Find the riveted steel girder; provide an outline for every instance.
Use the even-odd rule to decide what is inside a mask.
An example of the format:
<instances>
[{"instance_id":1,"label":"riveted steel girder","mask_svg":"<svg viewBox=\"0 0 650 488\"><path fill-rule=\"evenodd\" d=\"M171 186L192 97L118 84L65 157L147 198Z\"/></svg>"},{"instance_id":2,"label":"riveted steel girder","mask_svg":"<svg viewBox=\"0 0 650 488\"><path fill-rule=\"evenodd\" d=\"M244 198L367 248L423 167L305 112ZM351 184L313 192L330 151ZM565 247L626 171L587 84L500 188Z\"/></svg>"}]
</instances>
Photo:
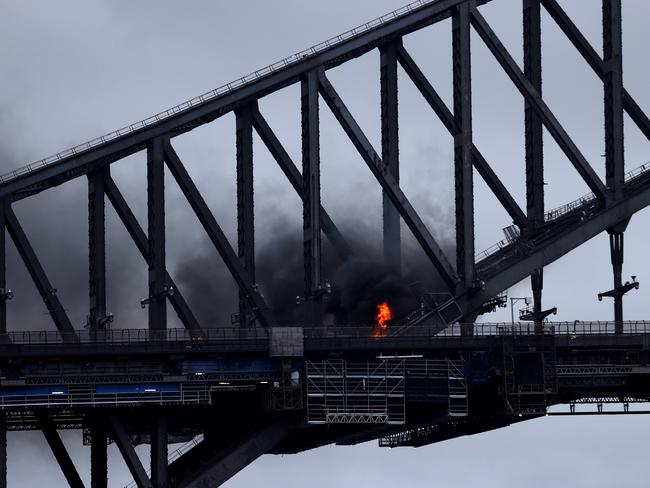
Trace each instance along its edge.
<instances>
[{"instance_id":1,"label":"riveted steel girder","mask_svg":"<svg viewBox=\"0 0 650 488\"><path fill-rule=\"evenodd\" d=\"M441 276L446 285L451 289L456 288L456 274L443 252L391 175L386 169L384 164L326 76L321 72L319 87L320 92L330 109L373 174L400 213L405 222Z\"/></svg>"},{"instance_id":2,"label":"riveted steel girder","mask_svg":"<svg viewBox=\"0 0 650 488\"><path fill-rule=\"evenodd\" d=\"M397 52L401 41L395 41L380 46L380 90L381 112L382 148L382 159L387 170L391 175L399 186L399 143L398 120L398 97ZM401 267L401 251L400 214L384 190L382 196L383 218L383 242L384 262L388 268L399 274Z\"/></svg>"},{"instance_id":3,"label":"riveted steel girder","mask_svg":"<svg viewBox=\"0 0 650 488\"><path fill-rule=\"evenodd\" d=\"M5 208L5 216L7 229L31 277L37 288L40 295L58 330L62 332L73 333L74 329L70 320L57 296L57 291L51 284L37 256L15 214L11 208Z\"/></svg>"},{"instance_id":4,"label":"riveted steel girder","mask_svg":"<svg viewBox=\"0 0 650 488\"><path fill-rule=\"evenodd\" d=\"M89 246L89 307L88 326L93 329L104 326L103 321L106 316L106 249L105 226L105 182L109 172L109 168L104 166L88 174L88 224Z\"/></svg>"},{"instance_id":5,"label":"riveted steel girder","mask_svg":"<svg viewBox=\"0 0 650 488\"><path fill-rule=\"evenodd\" d=\"M256 106L253 110L253 120L254 128L285 175L302 200L304 199L303 192L303 180L302 175L289 155ZM321 205L320 214L321 229L330 242L341 259L345 260L351 256L353 252L349 244L324 208Z\"/></svg>"},{"instance_id":6,"label":"riveted steel girder","mask_svg":"<svg viewBox=\"0 0 650 488\"><path fill-rule=\"evenodd\" d=\"M560 28L600 79L604 80L605 69L606 69L604 61L560 6L556 0L541 0L542 4L547 11ZM644 134L649 141L650 139L650 120L648 117L628 92L623 87L623 98L624 108L632 120Z\"/></svg>"},{"instance_id":7,"label":"riveted steel girder","mask_svg":"<svg viewBox=\"0 0 650 488\"><path fill-rule=\"evenodd\" d=\"M458 131L452 113L404 47L400 46L398 52L400 64L430 106L450 133L454 136ZM526 216L505 186L494 172L477 147L473 144L472 148L473 162L475 168L512 219L514 224L523 229L526 225Z\"/></svg>"},{"instance_id":8,"label":"riveted steel girder","mask_svg":"<svg viewBox=\"0 0 650 488\"><path fill-rule=\"evenodd\" d=\"M604 201L606 194L605 186L589 163L582 154L551 111L542 99L540 95L521 70L481 14L475 9L471 15L472 25L517 88L535 110L554 139L589 187L600 200Z\"/></svg>"},{"instance_id":9,"label":"riveted steel girder","mask_svg":"<svg viewBox=\"0 0 650 488\"><path fill-rule=\"evenodd\" d=\"M236 110L236 156L237 178L237 218L238 240L238 255L251 279L255 282L255 255L254 224L253 135L252 111L250 106L246 106ZM254 323L254 314L245 291L240 290L239 299L239 325L248 327Z\"/></svg>"},{"instance_id":10,"label":"riveted steel girder","mask_svg":"<svg viewBox=\"0 0 650 488\"><path fill-rule=\"evenodd\" d=\"M268 306L257 289L254 282L239 259L196 186L190 177L180 159L171 145L167 143L164 149L166 161L170 171L176 180L181 190L187 199L213 244L241 290L246 292L255 309L256 316L267 326L271 326L275 323Z\"/></svg>"},{"instance_id":11,"label":"riveted steel girder","mask_svg":"<svg viewBox=\"0 0 650 488\"><path fill-rule=\"evenodd\" d=\"M141 254L145 260L149 260L149 244L147 236L121 193L112 178L108 177L105 184L106 195L111 203L130 236ZM169 297L172 306L185 327L190 330L200 332L201 328L197 320L174 282L168 272L166 272L165 282L174 289L174 293Z\"/></svg>"}]
</instances>

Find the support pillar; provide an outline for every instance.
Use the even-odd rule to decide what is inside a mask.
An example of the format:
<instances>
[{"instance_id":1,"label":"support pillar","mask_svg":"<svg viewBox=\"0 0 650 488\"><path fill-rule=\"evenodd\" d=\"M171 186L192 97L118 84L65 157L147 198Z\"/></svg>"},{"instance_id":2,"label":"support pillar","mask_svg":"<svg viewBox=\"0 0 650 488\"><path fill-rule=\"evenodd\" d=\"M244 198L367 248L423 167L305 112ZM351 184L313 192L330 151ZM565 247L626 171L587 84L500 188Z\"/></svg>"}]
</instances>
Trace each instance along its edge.
<instances>
[{"instance_id":1,"label":"support pillar","mask_svg":"<svg viewBox=\"0 0 650 488\"><path fill-rule=\"evenodd\" d=\"M452 18L453 91L455 124L457 131L454 137L455 195L457 273L465 290L473 288L475 275L474 262L474 215L472 149L471 59L470 42L470 13L475 7L475 2L467 1L454 8Z\"/></svg>"},{"instance_id":2,"label":"support pillar","mask_svg":"<svg viewBox=\"0 0 650 488\"><path fill-rule=\"evenodd\" d=\"M526 169L527 227L528 234L532 236L537 228L544 224L544 184L543 161L543 125L533 106L526 99L525 104L525 145ZM524 74L538 93L542 96L542 66L541 43L541 23L540 0L523 0L524 65Z\"/></svg>"},{"instance_id":3,"label":"support pillar","mask_svg":"<svg viewBox=\"0 0 650 488\"><path fill-rule=\"evenodd\" d=\"M4 412L0 412L0 488L7 488L7 440L6 419L6 415Z\"/></svg>"},{"instance_id":4,"label":"support pillar","mask_svg":"<svg viewBox=\"0 0 650 488\"><path fill-rule=\"evenodd\" d=\"M109 169L105 167L91 172L88 176L88 185L89 261L89 306L88 325L92 333L107 326L106 293L105 232L105 184Z\"/></svg>"},{"instance_id":5,"label":"support pillar","mask_svg":"<svg viewBox=\"0 0 650 488\"><path fill-rule=\"evenodd\" d=\"M91 488L107 488L108 484L107 447L107 433L105 427L98 422L91 427Z\"/></svg>"},{"instance_id":6,"label":"support pillar","mask_svg":"<svg viewBox=\"0 0 650 488\"><path fill-rule=\"evenodd\" d=\"M606 182L609 194L610 202L617 201L623 196L623 188L625 175L624 162L624 134L623 123L624 99L622 53L622 35L621 0L603 0L603 61L605 132Z\"/></svg>"},{"instance_id":7,"label":"support pillar","mask_svg":"<svg viewBox=\"0 0 650 488\"><path fill-rule=\"evenodd\" d=\"M68 483L71 488L84 488L84 485L73 462L54 425L48 421L44 415L39 417L39 422L45 438L53 453Z\"/></svg>"},{"instance_id":8,"label":"support pillar","mask_svg":"<svg viewBox=\"0 0 650 488\"><path fill-rule=\"evenodd\" d=\"M168 433L167 418L163 412L158 412L155 416L152 427L151 436L151 479L152 485L156 488L166 488L169 486L168 477Z\"/></svg>"},{"instance_id":9,"label":"support pillar","mask_svg":"<svg viewBox=\"0 0 650 488\"><path fill-rule=\"evenodd\" d=\"M301 110L303 185L303 241L304 261L305 297L311 308L309 316L309 325L320 325L322 318L322 283L320 201L320 160L319 137L319 117L318 72L313 70L303 75L301 82Z\"/></svg>"},{"instance_id":10,"label":"support pillar","mask_svg":"<svg viewBox=\"0 0 650 488\"><path fill-rule=\"evenodd\" d=\"M237 172L237 212L238 234L238 255L252 280L255 281L255 256L254 233L254 194L252 116L251 107L246 107L236 111L236 150ZM250 299L245 290L239 289L239 324L243 327L254 325L254 311L250 303Z\"/></svg>"},{"instance_id":11,"label":"support pillar","mask_svg":"<svg viewBox=\"0 0 650 488\"><path fill-rule=\"evenodd\" d=\"M621 293L622 283L622 268L624 256L624 232L618 232L614 231L609 233L610 249L612 267L613 271L614 292L614 310L615 332L622 335L623 329L623 293Z\"/></svg>"},{"instance_id":12,"label":"support pillar","mask_svg":"<svg viewBox=\"0 0 650 488\"><path fill-rule=\"evenodd\" d=\"M397 65L397 51L402 40L389 43L380 47L381 112L382 148L382 160L386 169L392 176L396 183L399 184L399 150L398 127L398 88ZM383 240L384 262L388 269L397 274L401 273L401 253L400 214L384 190L383 194Z\"/></svg>"},{"instance_id":13,"label":"support pillar","mask_svg":"<svg viewBox=\"0 0 650 488\"><path fill-rule=\"evenodd\" d=\"M4 199L0 199L0 334L3 334L7 332L7 301L11 298L6 281L6 230L5 209L10 203ZM2 488L1 483L0 488Z\"/></svg>"},{"instance_id":14,"label":"support pillar","mask_svg":"<svg viewBox=\"0 0 650 488\"><path fill-rule=\"evenodd\" d=\"M543 285L543 269L541 268L534 271L531 276L531 280L533 299L533 318L536 333L543 333L543 327L542 295Z\"/></svg>"},{"instance_id":15,"label":"support pillar","mask_svg":"<svg viewBox=\"0 0 650 488\"><path fill-rule=\"evenodd\" d=\"M108 176L106 180L106 195L133 241L144 259L148 261L150 257L148 238L126 201L113 180ZM166 275L166 282L175 292L169 297L172 306L187 329L191 331L200 333L201 329L194 315L175 284L168 272Z\"/></svg>"},{"instance_id":16,"label":"support pillar","mask_svg":"<svg viewBox=\"0 0 650 488\"><path fill-rule=\"evenodd\" d=\"M138 488L155 488L152 484L131 442L131 440L119 418L114 414L108 414L108 421L112 431L112 436Z\"/></svg>"},{"instance_id":17,"label":"support pillar","mask_svg":"<svg viewBox=\"0 0 650 488\"><path fill-rule=\"evenodd\" d=\"M608 229L607 229L609 236L611 261L612 265L614 286L612 290L604 292L598 294L599 302L604 297L609 297L614 299L614 312L615 330L616 334L623 334L623 297L629 291L640 288L635 276L631 282L622 283L622 269L624 257L624 232L630 219L627 219Z\"/></svg>"},{"instance_id":18,"label":"support pillar","mask_svg":"<svg viewBox=\"0 0 650 488\"><path fill-rule=\"evenodd\" d=\"M165 213L164 190L164 163L163 142L162 138L155 138L150 143L147 149L147 184L149 261L149 331L163 331L167 328L166 319L166 301L168 293L166 278L165 251Z\"/></svg>"},{"instance_id":19,"label":"support pillar","mask_svg":"<svg viewBox=\"0 0 650 488\"><path fill-rule=\"evenodd\" d=\"M57 295L57 291L51 284L34 250L16 216L8 203L4 210L5 221L7 230L15 245L37 289L59 332L61 332L65 340L76 339L76 334L69 318Z\"/></svg>"},{"instance_id":20,"label":"support pillar","mask_svg":"<svg viewBox=\"0 0 650 488\"><path fill-rule=\"evenodd\" d=\"M533 236L538 228L544 224L544 183L543 160L543 123L529 102L525 100L525 140L526 174L527 228L524 232L529 236ZM524 71L526 77L541 96L542 92L541 11L540 0L523 0ZM531 275L531 283L533 298L533 317L536 333L543 332L542 310L543 268L538 268Z\"/></svg>"}]
</instances>

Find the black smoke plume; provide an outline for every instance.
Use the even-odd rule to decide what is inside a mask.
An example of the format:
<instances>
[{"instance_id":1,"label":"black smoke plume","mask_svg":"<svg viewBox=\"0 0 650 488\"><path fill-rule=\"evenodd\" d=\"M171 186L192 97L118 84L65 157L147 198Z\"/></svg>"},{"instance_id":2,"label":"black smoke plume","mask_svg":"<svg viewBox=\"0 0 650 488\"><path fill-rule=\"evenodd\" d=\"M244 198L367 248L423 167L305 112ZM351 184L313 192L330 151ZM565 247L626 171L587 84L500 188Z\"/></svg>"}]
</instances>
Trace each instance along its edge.
<instances>
[{"instance_id":1,"label":"black smoke plume","mask_svg":"<svg viewBox=\"0 0 650 488\"><path fill-rule=\"evenodd\" d=\"M345 221L337 222L354 251L354 255L345 261L340 260L324 236L323 241L323 279L331 288L331 293L324 295L325 321L337 325L373 324L377 305L387 299L392 309L395 323L402 320L419 306L421 296L426 293L442 292L443 284L432 264L413 242L406 240L403 250L403 268L401 274L397 274L383 264L380 249L366 238L369 233L365 222ZM274 226L273 236L259 248L256 257L256 277L260 290L280 325L302 325L306 319L306 306L304 300L302 229L280 217ZM177 273L179 286L202 323L209 327L229 324L233 313L237 312L237 292L233 280L220 262L212 245L206 240L201 251L181 259Z\"/></svg>"}]
</instances>

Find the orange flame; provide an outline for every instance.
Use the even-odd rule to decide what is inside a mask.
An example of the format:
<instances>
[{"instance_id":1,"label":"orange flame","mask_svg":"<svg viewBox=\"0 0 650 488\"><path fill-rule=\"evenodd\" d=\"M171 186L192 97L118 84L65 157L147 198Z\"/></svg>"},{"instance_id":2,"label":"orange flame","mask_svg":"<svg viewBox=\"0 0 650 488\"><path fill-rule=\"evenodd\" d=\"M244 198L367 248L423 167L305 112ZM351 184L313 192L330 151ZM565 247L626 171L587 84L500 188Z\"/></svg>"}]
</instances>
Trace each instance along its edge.
<instances>
[{"instance_id":1,"label":"orange flame","mask_svg":"<svg viewBox=\"0 0 650 488\"><path fill-rule=\"evenodd\" d=\"M387 301L385 301L377 305L377 313L375 317L377 324L377 328L375 332L375 337L383 337L386 333L388 327L388 323L392 318L392 312Z\"/></svg>"}]
</instances>

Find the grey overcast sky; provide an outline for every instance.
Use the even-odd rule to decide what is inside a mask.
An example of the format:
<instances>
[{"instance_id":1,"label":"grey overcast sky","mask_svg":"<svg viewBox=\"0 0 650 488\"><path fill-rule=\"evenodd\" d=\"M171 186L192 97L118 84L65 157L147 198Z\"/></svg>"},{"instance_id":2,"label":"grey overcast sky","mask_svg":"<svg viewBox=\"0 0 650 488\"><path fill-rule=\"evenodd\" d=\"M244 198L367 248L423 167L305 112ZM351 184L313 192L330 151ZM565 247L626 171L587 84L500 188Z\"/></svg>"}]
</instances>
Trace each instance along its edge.
<instances>
[{"instance_id":1,"label":"grey overcast sky","mask_svg":"<svg viewBox=\"0 0 650 488\"><path fill-rule=\"evenodd\" d=\"M9 170L150 115L403 5L404 0L312 1L286 0L200 1L142 0L135 2L100 0L0 0L0 135L0 171ZM257 486L312 487L494 487L509 486L640 487L648 485L647 441L650 422L645 416L545 419L418 449L382 450L373 443L352 447L326 447L300 455L262 458L227 483L232 488ZM434 234L447 244L453 240L452 140L406 78L400 73L400 146L403 188ZM82 327L86 305L86 251L85 182L79 179L16 206L75 325ZM523 101L475 34L472 49L475 142L521 205L525 206L523 123ZM547 15L543 15L544 98L599 174L604 177L602 86ZM378 248L381 226L381 192L323 105L321 136L324 202L345 229L355 230ZM612 303L596 301L596 294L611 287L608 241L602 234L549 267L545 275L545 305L558 307L558 320L606 320L612 317ZM178 151L232 240L235 234L234 119L228 116L174 141ZM137 301L146 294L146 269L114 217L109 212L109 294L118 327L143 327L146 321ZM262 146L255 140L258 250L272 246L272 236L299 228L300 204ZM378 56L376 51L332 71L329 76L376 147L380 147ZM645 0L624 0L624 83L641 107L650 113L650 76L646 41L650 4ZM9 437L9 479L12 487L64 486L64 480L40 433L12 433ZM450 22L444 22L407 37L404 44L451 106ZM206 243L176 187L169 185L167 208L170 268L187 273L186 262L201 262ZM648 210L633 217L626 236L625 276L638 275L642 287L626 298L626 318L646 319L650 268L647 258ZM9 285L17 292L10 309L11 329L52 328L14 251L10 253ZM545 135L547 208L572 201L588 191L550 136ZM261 101L261 109L295 160L300 156L298 90L293 86ZM522 56L520 0L495 0L481 10L518 62ZM500 240L508 218L477 175L476 211L477 249L486 248ZM142 154L115 164L113 172L140 219L145 222L145 174ZM565 1L560 2L598 50L601 45L600 0ZM629 170L650 160L650 144L626 118L626 163ZM79 431L63 436L84 478L88 480L89 449L82 447ZM130 478L114 446L110 447L110 487L123 486ZM530 296L527 282L511 288L510 296ZM482 318L486 321L509 320L509 309ZM208 268L223 278L224 268L217 260ZM419 252L407 236L404 254ZM206 290L234 298L233 289Z\"/></svg>"}]
</instances>

